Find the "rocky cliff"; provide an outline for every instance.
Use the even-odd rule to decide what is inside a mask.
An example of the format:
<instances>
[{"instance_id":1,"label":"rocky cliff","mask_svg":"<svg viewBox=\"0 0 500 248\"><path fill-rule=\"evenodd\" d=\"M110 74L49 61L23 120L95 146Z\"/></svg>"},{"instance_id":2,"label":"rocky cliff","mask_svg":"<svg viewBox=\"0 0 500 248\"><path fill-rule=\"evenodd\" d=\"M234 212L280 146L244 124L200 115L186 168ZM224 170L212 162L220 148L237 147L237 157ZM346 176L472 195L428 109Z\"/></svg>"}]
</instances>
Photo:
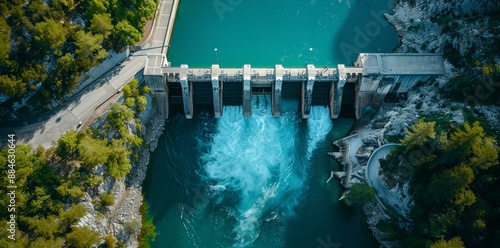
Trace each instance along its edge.
<instances>
[{"instance_id":1,"label":"rocky cliff","mask_svg":"<svg viewBox=\"0 0 500 248\"><path fill-rule=\"evenodd\" d=\"M157 141L163 130L165 120L153 105L152 99L148 96L148 104L145 111L139 116L141 123L145 123L142 129L143 144L147 144L137 152L138 160L134 162L130 172L125 179L125 181L112 179L111 177L105 176L102 166L96 169L101 171L104 181L98 188L96 192L87 192L82 202L87 210L86 214L77 225L83 226L87 226L99 232L102 237L111 234L114 236L127 247L139 247L137 239L142 226L142 217L139 209L143 203L142 188L142 184L146 176L147 168L149 163L150 153L154 151L157 145ZM114 205L106 207L104 211L94 202L92 201L92 197L98 196L104 193L109 193L113 195L114 199ZM131 122L129 129L136 132L137 130ZM99 125L99 121L93 125Z\"/></svg>"},{"instance_id":2,"label":"rocky cliff","mask_svg":"<svg viewBox=\"0 0 500 248\"><path fill-rule=\"evenodd\" d=\"M500 1L474 0L398 0L393 8L394 13L385 15L388 22L392 24L400 36L401 44L394 52L433 52L442 53L445 58L446 74L438 78L433 82L422 85L417 89L408 93L408 101L385 106L367 127L373 130L367 136L379 135L383 143L388 142L388 138L404 135L404 128L408 127L423 115L447 116L451 122L460 124L465 121L464 112L474 112L483 115L494 130L500 130L500 107L492 105L487 106L483 105L469 106L464 102L455 102L444 98L438 93L440 89L444 88L457 73L465 71L465 67L488 63L499 64L500 60L499 52L500 46L500 23L498 16L500 9ZM390 221L390 215L380 203L372 203L367 205L363 208L370 228L383 247L399 247L400 243L389 238L388 234L381 231L376 227L379 221ZM403 192L401 185L391 185L393 190L403 196L407 196L407 192ZM371 144L364 144L358 149L365 151ZM400 223L401 227L410 228L404 223ZM496 93L491 91L491 95Z\"/></svg>"}]
</instances>

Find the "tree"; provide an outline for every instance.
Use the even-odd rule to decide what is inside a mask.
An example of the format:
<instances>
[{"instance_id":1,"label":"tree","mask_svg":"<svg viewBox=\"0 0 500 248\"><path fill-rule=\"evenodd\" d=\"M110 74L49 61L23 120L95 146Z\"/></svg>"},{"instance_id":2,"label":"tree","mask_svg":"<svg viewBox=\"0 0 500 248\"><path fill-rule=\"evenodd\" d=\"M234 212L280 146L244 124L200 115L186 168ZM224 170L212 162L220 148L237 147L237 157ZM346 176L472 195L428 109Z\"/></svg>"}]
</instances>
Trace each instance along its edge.
<instances>
[{"instance_id":1,"label":"tree","mask_svg":"<svg viewBox=\"0 0 500 248\"><path fill-rule=\"evenodd\" d=\"M11 50L10 35L11 29L6 20L4 16L0 16L0 64L6 59L8 58L8 54L9 54Z\"/></svg>"},{"instance_id":2,"label":"tree","mask_svg":"<svg viewBox=\"0 0 500 248\"><path fill-rule=\"evenodd\" d=\"M61 9L62 7L69 8L73 6L74 4L74 0L51 0L52 4L55 4L53 5L57 7L55 8Z\"/></svg>"},{"instance_id":3,"label":"tree","mask_svg":"<svg viewBox=\"0 0 500 248\"><path fill-rule=\"evenodd\" d=\"M113 205L115 200L113 195L112 194L104 193L100 195L100 199L103 206L111 206Z\"/></svg>"},{"instance_id":4,"label":"tree","mask_svg":"<svg viewBox=\"0 0 500 248\"><path fill-rule=\"evenodd\" d=\"M471 165L481 169L485 170L495 165L499 165L498 157L498 153L497 149L492 145L493 141L488 139L483 138L478 144L472 147L472 152L474 155L470 160Z\"/></svg>"},{"instance_id":5,"label":"tree","mask_svg":"<svg viewBox=\"0 0 500 248\"><path fill-rule=\"evenodd\" d=\"M469 185L474 179L474 174L472 169L464 164L461 164L449 169L444 170L432 176L429 190L432 196L433 194L437 201L450 201L455 198L457 194L466 189Z\"/></svg>"},{"instance_id":6,"label":"tree","mask_svg":"<svg viewBox=\"0 0 500 248\"><path fill-rule=\"evenodd\" d=\"M431 214L429 217L430 228L427 231L428 234L434 237L443 238L447 232L450 227L456 226L459 222L459 220L457 216L457 212L453 209L448 209L447 211L442 213L436 214Z\"/></svg>"},{"instance_id":7,"label":"tree","mask_svg":"<svg viewBox=\"0 0 500 248\"><path fill-rule=\"evenodd\" d=\"M134 98L139 96L139 81L135 78L134 78L127 84L122 88L123 92L125 97L130 97Z\"/></svg>"},{"instance_id":8,"label":"tree","mask_svg":"<svg viewBox=\"0 0 500 248\"><path fill-rule=\"evenodd\" d=\"M129 153L125 147L122 141L118 140L113 140L111 146L113 151L111 152L107 162L106 171L108 175L116 179L122 179L130 172L131 166L128 156Z\"/></svg>"},{"instance_id":9,"label":"tree","mask_svg":"<svg viewBox=\"0 0 500 248\"><path fill-rule=\"evenodd\" d=\"M105 242L106 247L109 248L115 248L117 243L117 240L113 235L109 234L111 235L107 235L103 237L103 239Z\"/></svg>"},{"instance_id":10,"label":"tree","mask_svg":"<svg viewBox=\"0 0 500 248\"><path fill-rule=\"evenodd\" d=\"M446 241L442 239L431 244L430 248L464 248L465 246L460 237L458 236Z\"/></svg>"},{"instance_id":11,"label":"tree","mask_svg":"<svg viewBox=\"0 0 500 248\"><path fill-rule=\"evenodd\" d=\"M124 21L121 21L115 25L114 34L117 40L115 44L114 43L115 50L120 50L124 48L128 45L133 45L139 41L141 40L142 34L133 26L126 20L122 20Z\"/></svg>"},{"instance_id":12,"label":"tree","mask_svg":"<svg viewBox=\"0 0 500 248\"><path fill-rule=\"evenodd\" d=\"M458 206L461 211L463 211L465 206L470 206L475 203L476 199L476 197L473 191L469 189L462 189L456 194L454 198L453 203Z\"/></svg>"},{"instance_id":13,"label":"tree","mask_svg":"<svg viewBox=\"0 0 500 248\"><path fill-rule=\"evenodd\" d=\"M372 201L375 195L374 189L370 187L365 184L363 184L357 183L359 184L354 184L345 195L344 202L348 205L357 206L361 206L368 202Z\"/></svg>"},{"instance_id":14,"label":"tree","mask_svg":"<svg viewBox=\"0 0 500 248\"><path fill-rule=\"evenodd\" d=\"M95 34L95 35L90 32L86 32L80 29L75 35L75 44L77 48L74 53L78 56L77 59L78 63L84 70L88 70L93 67L96 63L107 56L108 54L105 49L101 45L103 41L103 34Z\"/></svg>"},{"instance_id":15,"label":"tree","mask_svg":"<svg viewBox=\"0 0 500 248\"><path fill-rule=\"evenodd\" d=\"M69 156L77 151L78 140L77 135L79 134L75 131L73 130L68 132L59 138L57 142L56 153L59 157L64 158L68 157Z\"/></svg>"},{"instance_id":16,"label":"tree","mask_svg":"<svg viewBox=\"0 0 500 248\"><path fill-rule=\"evenodd\" d=\"M107 12L108 5L107 1L99 0L83 0L83 6L84 6L88 17L90 18L96 14L102 14Z\"/></svg>"},{"instance_id":17,"label":"tree","mask_svg":"<svg viewBox=\"0 0 500 248\"><path fill-rule=\"evenodd\" d=\"M29 228L39 236L44 238L47 239L54 239L55 236L59 235L60 231L60 225L58 217L53 215L51 215L44 218L39 218L37 217L33 218L29 218L28 222L29 224Z\"/></svg>"},{"instance_id":18,"label":"tree","mask_svg":"<svg viewBox=\"0 0 500 248\"><path fill-rule=\"evenodd\" d=\"M110 14L94 14L92 20L91 19L91 24L89 29L95 34L101 34L105 40L110 35L113 28L114 27L111 19Z\"/></svg>"},{"instance_id":19,"label":"tree","mask_svg":"<svg viewBox=\"0 0 500 248\"><path fill-rule=\"evenodd\" d=\"M86 211L85 207L81 204L77 204L72 206L67 210L65 212L62 208L59 212L59 217L61 224L62 228L68 228L73 225L77 223L86 213Z\"/></svg>"},{"instance_id":20,"label":"tree","mask_svg":"<svg viewBox=\"0 0 500 248\"><path fill-rule=\"evenodd\" d=\"M125 101L125 105L130 108L133 108L135 105L135 98L131 97L127 97Z\"/></svg>"},{"instance_id":21,"label":"tree","mask_svg":"<svg viewBox=\"0 0 500 248\"><path fill-rule=\"evenodd\" d=\"M56 188L56 191L63 197L67 197L76 199L84 196L83 189L83 187L76 185L75 185L70 181L68 180Z\"/></svg>"},{"instance_id":22,"label":"tree","mask_svg":"<svg viewBox=\"0 0 500 248\"><path fill-rule=\"evenodd\" d=\"M98 243L100 239L99 234L97 231L91 230L89 227L86 226L82 227L76 227L72 229L74 230L66 235L66 240L69 246L72 247L91 247L97 243Z\"/></svg>"},{"instance_id":23,"label":"tree","mask_svg":"<svg viewBox=\"0 0 500 248\"><path fill-rule=\"evenodd\" d=\"M136 111L138 113L142 113L145 109L145 107L147 103L147 98L144 96L140 96L137 98L137 102L136 106L137 104Z\"/></svg>"},{"instance_id":24,"label":"tree","mask_svg":"<svg viewBox=\"0 0 500 248\"><path fill-rule=\"evenodd\" d=\"M475 121L471 127L467 122L463 122L463 130L459 128L454 132L450 136L449 140L447 144L446 150L451 151L456 158L462 159L466 157L471 154L473 147L480 145L481 140L485 137L484 129L480 126L480 122Z\"/></svg>"},{"instance_id":25,"label":"tree","mask_svg":"<svg viewBox=\"0 0 500 248\"><path fill-rule=\"evenodd\" d=\"M73 72L76 65L75 59L71 53L66 53L66 54L58 59L57 60L57 65L59 69L60 69L62 73L69 72Z\"/></svg>"},{"instance_id":26,"label":"tree","mask_svg":"<svg viewBox=\"0 0 500 248\"><path fill-rule=\"evenodd\" d=\"M106 146L108 141L104 140L97 140L87 136L82 137L78 146L78 151L81 158L85 164L91 167L106 163L105 162L110 154L110 149Z\"/></svg>"},{"instance_id":27,"label":"tree","mask_svg":"<svg viewBox=\"0 0 500 248\"><path fill-rule=\"evenodd\" d=\"M0 75L0 92L1 92L8 95L8 96L13 97L20 96L26 92L26 84L20 79L15 76L9 75L11 76L7 75L3 74L5 75Z\"/></svg>"},{"instance_id":28,"label":"tree","mask_svg":"<svg viewBox=\"0 0 500 248\"><path fill-rule=\"evenodd\" d=\"M402 145L406 145L406 151L410 150L414 147L418 145L422 145L430 139L436 139L436 134L434 130L436 122L426 122L422 119L419 119L418 122L412 125L412 131L409 131L406 127L404 130L407 135L400 141Z\"/></svg>"},{"instance_id":29,"label":"tree","mask_svg":"<svg viewBox=\"0 0 500 248\"><path fill-rule=\"evenodd\" d=\"M33 81L37 82L41 82L45 80L47 77L46 72L46 68L44 65L38 64L36 65L25 65L27 66L22 69L21 77L23 81L28 83ZM30 84L31 89L34 89L34 85Z\"/></svg>"},{"instance_id":30,"label":"tree","mask_svg":"<svg viewBox=\"0 0 500 248\"><path fill-rule=\"evenodd\" d=\"M48 47L52 52L57 53L56 50L60 47L66 42L68 31L64 27L61 22L57 21L57 22L52 19L46 19L46 21L37 23L35 26L35 33L34 40L39 43L42 48Z\"/></svg>"},{"instance_id":31,"label":"tree","mask_svg":"<svg viewBox=\"0 0 500 248\"><path fill-rule=\"evenodd\" d=\"M152 19L156 8L156 4L155 0L138 0L138 14L143 22L144 22L147 20Z\"/></svg>"},{"instance_id":32,"label":"tree","mask_svg":"<svg viewBox=\"0 0 500 248\"><path fill-rule=\"evenodd\" d=\"M39 237L29 243L29 248L38 248L57 247L63 247L64 245L64 240L61 238L51 239L47 239L40 237Z\"/></svg>"},{"instance_id":33,"label":"tree","mask_svg":"<svg viewBox=\"0 0 500 248\"><path fill-rule=\"evenodd\" d=\"M125 128L125 122L131 120L134 114L132 110L126 107L126 106L119 103L115 103L113 104L112 104L109 112L108 113L108 121L111 126L112 127L119 131L124 128Z\"/></svg>"}]
</instances>

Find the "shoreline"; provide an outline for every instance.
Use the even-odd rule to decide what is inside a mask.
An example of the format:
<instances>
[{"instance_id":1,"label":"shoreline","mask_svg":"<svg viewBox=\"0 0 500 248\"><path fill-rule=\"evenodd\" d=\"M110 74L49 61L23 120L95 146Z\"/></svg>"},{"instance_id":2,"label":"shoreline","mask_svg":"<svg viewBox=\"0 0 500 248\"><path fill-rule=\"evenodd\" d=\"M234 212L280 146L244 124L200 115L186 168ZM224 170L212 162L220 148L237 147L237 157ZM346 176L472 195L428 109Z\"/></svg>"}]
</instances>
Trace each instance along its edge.
<instances>
[{"instance_id":1,"label":"shoreline","mask_svg":"<svg viewBox=\"0 0 500 248\"><path fill-rule=\"evenodd\" d=\"M138 238L144 221L140 211L141 206L145 203L142 190L142 184L146 177L148 167L151 154L156 148L158 139L163 132L165 121L152 101L152 97L148 95L148 103L146 107L145 113L141 113L138 117L143 125L142 134L143 144L140 150L130 156L139 156L137 161L131 161L132 167L130 171L126 176L124 180L114 180L107 176L102 184L98 186L97 194L108 192L112 194L115 200L113 205L106 208L105 212L101 213L97 210L90 194L86 192L82 203L87 211L84 217L81 218L77 225L83 226L87 226L97 231L103 236L111 234L126 245L126 247L139 247ZM92 125L100 125L104 122L97 119Z\"/></svg>"},{"instance_id":2,"label":"shoreline","mask_svg":"<svg viewBox=\"0 0 500 248\"><path fill-rule=\"evenodd\" d=\"M446 116L453 122L459 125L466 121L462 108L468 108L465 102L456 102L450 99L442 98L437 92L442 89L453 75L462 69L453 66L450 61L445 60L445 75L433 79L430 83L425 83L417 89L409 92L407 100L399 103L384 103L376 113L365 120L357 120L349 134L359 135L363 143L361 149L365 146L362 133L371 128L370 134L377 135L373 132L378 130L379 138L385 143L390 143L389 137L397 137L405 134L403 130L422 117L431 115ZM392 14L384 14L386 21L397 31L401 44L393 50L397 52L439 52L443 53L444 45L454 34L450 32L445 32L442 27L437 23L430 21L433 16L438 14L444 9L454 9L454 1L448 2L443 1L433 2L424 0L413 4L408 1L396 0L391 7ZM376 228L379 221L388 221L395 220L404 229L411 228L411 223L399 218L394 218L378 200L362 207L367 219L368 226L372 231L374 236L380 243L382 247L401 247L401 242ZM486 44L473 42L476 39L480 39L482 35L477 33L476 27L481 26L482 20L467 22L460 20L464 26L464 30L460 32L468 42L463 42L459 39L451 39L452 45L458 47L460 52L459 56L463 56L468 49L467 44L477 44L477 50L485 49ZM386 186L388 193L393 194L392 200L408 207L412 206L411 194L408 194L409 183L391 188L382 182ZM471 108L487 116L487 122L493 127L498 129L500 125L496 122L500 114L500 107L492 105L481 105ZM452 106L460 106L453 110ZM369 157L374 154L371 150ZM394 209L395 205L390 204ZM383 180L383 176L378 179ZM471 30L475 32L466 32Z\"/></svg>"}]
</instances>

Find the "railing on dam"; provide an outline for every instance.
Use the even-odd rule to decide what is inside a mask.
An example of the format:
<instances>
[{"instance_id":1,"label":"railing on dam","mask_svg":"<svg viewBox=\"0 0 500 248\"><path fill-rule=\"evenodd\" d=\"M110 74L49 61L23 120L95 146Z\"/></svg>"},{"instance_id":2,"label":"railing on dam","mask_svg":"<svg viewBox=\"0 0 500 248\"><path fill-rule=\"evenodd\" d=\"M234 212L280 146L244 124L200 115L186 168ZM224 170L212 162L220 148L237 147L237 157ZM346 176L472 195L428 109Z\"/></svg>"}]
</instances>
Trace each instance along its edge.
<instances>
[{"instance_id":1,"label":"railing on dam","mask_svg":"<svg viewBox=\"0 0 500 248\"><path fill-rule=\"evenodd\" d=\"M169 99L169 87L173 84L180 84L182 95L182 102L185 115L189 120L193 115L193 95L195 84L204 83L211 84L214 112L216 118L222 115L223 101L222 93L225 84L240 84L242 88L242 101L243 115L251 116L252 88L270 88L272 99L272 114L276 117L280 116L280 107L283 87L287 87L287 83L300 83L300 101L302 118L308 118L312 102L314 84L320 82L329 84L328 103L331 118L338 118L341 109L343 90L346 83L353 83L355 88L354 105L356 117L360 118L366 106L382 101L385 95L390 92L405 93L419 81L427 81L430 77L444 74L444 66L442 57L438 54L408 54L362 53L352 67L347 67L341 63L333 68L325 66L316 68L313 64L307 64L305 68L286 68L281 65L277 65L273 68L252 68L250 64L246 64L241 68L221 68L217 65L213 65L209 68L190 68L187 64L179 67L168 67L164 54L150 54L144 70L144 76L158 104L159 109L168 119Z\"/></svg>"}]
</instances>

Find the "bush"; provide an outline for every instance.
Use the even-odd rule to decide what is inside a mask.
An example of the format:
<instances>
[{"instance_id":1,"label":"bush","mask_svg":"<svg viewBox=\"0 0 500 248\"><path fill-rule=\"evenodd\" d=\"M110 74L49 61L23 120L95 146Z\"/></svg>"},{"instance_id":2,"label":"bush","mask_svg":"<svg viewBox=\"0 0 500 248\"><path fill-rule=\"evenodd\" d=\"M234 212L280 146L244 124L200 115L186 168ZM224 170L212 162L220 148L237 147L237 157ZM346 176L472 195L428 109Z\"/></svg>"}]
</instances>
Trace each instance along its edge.
<instances>
[{"instance_id":1,"label":"bush","mask_svg":"<svg viewBox=\"0 0 500 248\"><path fill-rule=\"evenodd\" d=\"M100 199L102 204L102 206L110 206L114 205L114 200L115 200L113 195L108 193L104 193L100 195Z\"/></svg>"},{"instance_id":2,"label":"bush","mask_svg":"<svg viewBox=\"0 0 500 248\"><path fill-rule=\"evenodd\" d=\"M361 206L373 200L375 195L374 189L365 184L363 184L357 183L359 184L354 184L345 194L344 202L348 205L351 206Z\"/></svg>"}]
</instances>

